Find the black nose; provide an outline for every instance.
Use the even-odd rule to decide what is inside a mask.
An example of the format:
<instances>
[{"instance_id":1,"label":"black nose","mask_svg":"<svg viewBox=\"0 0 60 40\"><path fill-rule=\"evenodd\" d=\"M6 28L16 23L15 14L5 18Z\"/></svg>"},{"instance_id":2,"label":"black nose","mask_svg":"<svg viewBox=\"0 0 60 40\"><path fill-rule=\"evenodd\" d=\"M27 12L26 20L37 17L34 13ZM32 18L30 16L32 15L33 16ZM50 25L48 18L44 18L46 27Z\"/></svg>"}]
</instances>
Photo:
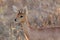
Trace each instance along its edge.
<instances>
[{"instance_id":1,"label":"black nose","mask_svg":"<svg viewBox=\"0 0 60 40\"><path fill-rule=\"evenodd\" d=\"M15 20L16 22L16 19Z\"/></svg>"}]
</instances>

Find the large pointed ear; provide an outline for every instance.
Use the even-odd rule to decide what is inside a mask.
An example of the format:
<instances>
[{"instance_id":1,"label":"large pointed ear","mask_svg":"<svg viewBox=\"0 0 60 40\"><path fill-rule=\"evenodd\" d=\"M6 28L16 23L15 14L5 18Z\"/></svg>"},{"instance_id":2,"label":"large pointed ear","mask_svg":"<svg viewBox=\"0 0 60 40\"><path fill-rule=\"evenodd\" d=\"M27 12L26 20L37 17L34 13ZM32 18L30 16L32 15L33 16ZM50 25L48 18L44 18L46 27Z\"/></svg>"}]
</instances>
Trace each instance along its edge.
<instances>
[{"instance_id":1,"label":"large pointed ear","mask_svg":"<svg viewBox=\"0 0 60 40\"><path fill-rule=\"evenodd\" d=\"M23 12L26 14L28 14L28 9L26 5L23 9Z\"/></svg>"},{"instance_id":2,"label":"large pointed ear","mask_svg":"<svg viewBox=\"0 0 60 40\"><path fill-rule=\"evenodd\" d=\"M13 5L12 7L14 12L18 12L18 8L17 7Z\"/></svg>"}]
</instances>

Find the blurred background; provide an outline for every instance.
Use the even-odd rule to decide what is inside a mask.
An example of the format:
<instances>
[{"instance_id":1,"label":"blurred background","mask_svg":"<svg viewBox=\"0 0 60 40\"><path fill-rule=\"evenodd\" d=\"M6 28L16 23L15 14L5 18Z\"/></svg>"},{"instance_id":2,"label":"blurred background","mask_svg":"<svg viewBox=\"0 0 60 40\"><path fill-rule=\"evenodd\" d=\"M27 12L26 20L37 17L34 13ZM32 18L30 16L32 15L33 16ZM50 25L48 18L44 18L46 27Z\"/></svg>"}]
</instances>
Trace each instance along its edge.
<instances>
[{"instance_id":1,"label":"blurred background","mask_svg":"<svg viewBox=\"0 0 60 40\"><path fill-rule=\"evenodd\" d=\"M17 25L19 24L15 24L14 20L16 16L17 13L13 10L16 10L13 8L17 7L18 10L26 6L27 6L28 10L28 19L30 23L30 24L32 27L33 28L38 27L36 28L45 27L43 26L50 27L48 26L52 27L50 26L55 27L59 27L60 25L60 0L0 0L0 40L17 40L17 39L19 36L20 35L22 39L23 40L24 40L24 38L23 31L20 31L20 33L17 33L18 30L20 30L20 26ZM50 23L49 25L49 22L48 22L51 17L51 20L52 24Z\"/></svg>"}]
</instances>

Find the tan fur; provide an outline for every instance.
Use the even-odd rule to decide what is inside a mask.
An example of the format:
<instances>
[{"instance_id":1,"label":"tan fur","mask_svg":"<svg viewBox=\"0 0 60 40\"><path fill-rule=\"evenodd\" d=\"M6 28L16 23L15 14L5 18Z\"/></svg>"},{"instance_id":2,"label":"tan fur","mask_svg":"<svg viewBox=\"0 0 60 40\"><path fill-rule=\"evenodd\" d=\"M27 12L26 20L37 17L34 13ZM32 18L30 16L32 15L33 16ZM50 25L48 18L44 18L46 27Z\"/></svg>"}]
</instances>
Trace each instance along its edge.
<instances>
[{"instance_id":1,"label":"tan fur","mask_svg":"<svg viewBox=\"0 0 60 40\"><path fill-rule=\"evenodd\" d=\"M54 27L52 26L50 27L50 25L52 25L54 20L54 14L50 14L50 15L48 15L47 19L43 21L43 24L45 26L45 28L42 29L41 28L39 30L37 28L35 30L30 25L28 20L28 18L27 18L28 16L27 16L28 14L27 14L28 13L26 9L25 12L21 11L21 10L19 10L21 12L17 14L17 17L16 17L17 20L20 20L18 22L21 23L21 25L24 32L24 33L26 40L55 40L56 39L57 40L57 39L60 40L59 38L60 37L60 31L59 30L60 30L60 27ZM24 17L20 18L21 15ZM49 24L49 21L51 22L51 24ZM46 27L48 25L48 28ZM23 9L24 10L24 9ZM26 12L27 12L27 13ZM59 20L59 19L58 19ZM57 35L56 35L57 34ZM59 35L58 35L59 34Z\"/></svg>"},{"instance_id":2,"label":"tan fur","mask_svg":"<svg viewBox=\"0 0 60 40\"><path fill-rule=\"evenodd\" d=\"M22 9L20 10L19 11L19 12L16 17L16 18L21 25L24 32L24 33L26 40L29 40L28 35L28 30L27 32L28 28L24 25L28 24L27 21L27 14L26 9ZM21 17L22 16L24 17Z\"/></svg>"}]
</instances>

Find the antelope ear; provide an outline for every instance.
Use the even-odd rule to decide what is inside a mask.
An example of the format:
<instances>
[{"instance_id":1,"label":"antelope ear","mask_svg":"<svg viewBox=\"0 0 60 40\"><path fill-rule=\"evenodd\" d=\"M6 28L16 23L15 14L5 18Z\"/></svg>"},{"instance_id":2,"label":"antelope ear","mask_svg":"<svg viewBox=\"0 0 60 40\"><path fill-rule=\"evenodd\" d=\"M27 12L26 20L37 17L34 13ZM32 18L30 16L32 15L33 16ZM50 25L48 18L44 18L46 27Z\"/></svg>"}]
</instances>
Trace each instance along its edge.
<instances>
[{"instance_id":1,"label":"antelope ear","mask_svg":"<svg viewBox=\"0 0 60 40\"><path fill-rule=\"evenodd\" d=\"M26 14L28 14L28 10L26 5L23 9L23 12Z\"/></svg>"},{"instance_id":2,"label":"antelope ear","mask_svg":"<svg viewBox=\"0 0 60 40\"><path fill-rule=\"evenodd\" d=\"M14 12L18 12L18 8L17 7L13 5L12 7Z\"/></svg>"},{"instance_id":3,"label":"antelope ear","mask_svg":"<svg viewBox=\"0 0 60 40\"><path fill-rule=\"evenodd\" d=\"M26 14L26 9L23 9L23 13Z\"/></svg>"}]
</instances>

